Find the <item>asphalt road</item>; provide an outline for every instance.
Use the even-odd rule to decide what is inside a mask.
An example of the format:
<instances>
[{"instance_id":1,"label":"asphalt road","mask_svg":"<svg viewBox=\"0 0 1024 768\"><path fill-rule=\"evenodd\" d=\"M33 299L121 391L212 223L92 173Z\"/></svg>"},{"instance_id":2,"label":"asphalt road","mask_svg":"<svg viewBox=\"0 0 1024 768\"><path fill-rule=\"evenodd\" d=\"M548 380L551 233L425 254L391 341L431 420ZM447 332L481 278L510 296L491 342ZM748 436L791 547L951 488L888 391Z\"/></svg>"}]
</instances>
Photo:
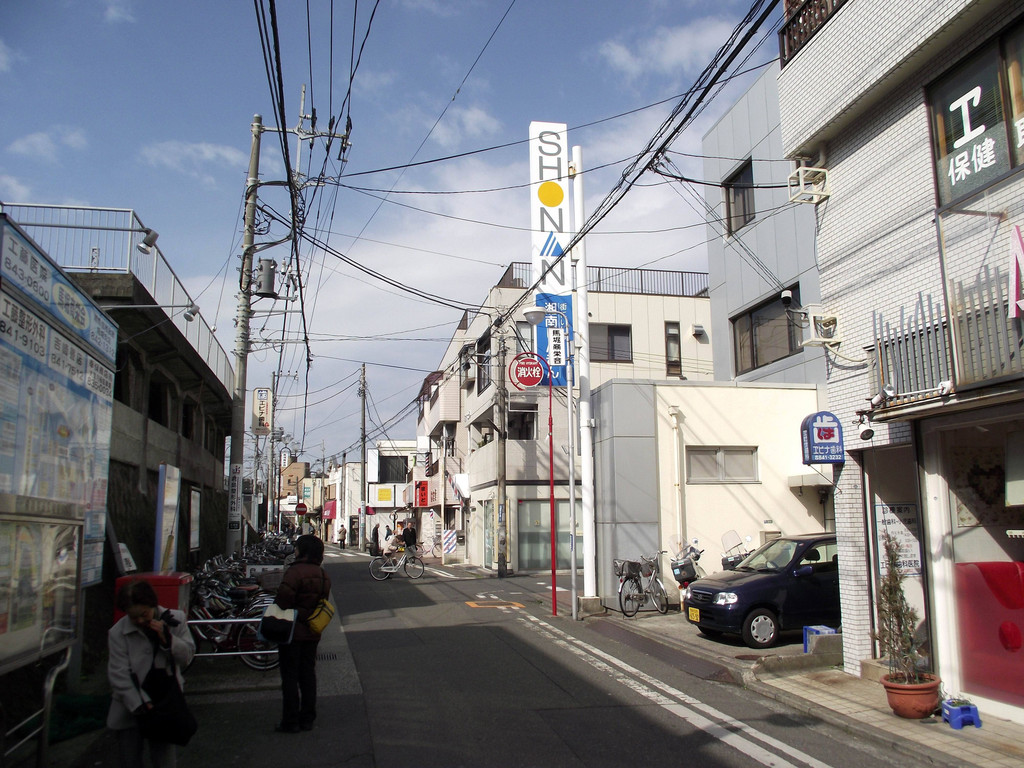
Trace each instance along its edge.
<instances>
[{"instance_id":1,"label":"asphalt road","mask_svg":"<svg viewBox=\"0 0 1024 768\"><path fill-rule=\"evenodd\" d=\"M328 627L318 653L318 719L314 731L293 735L273 732L281 710L278 671L253 672L234 659L200 659L190 669L186 692L201 726L193 742L179 752L178 768L317 766L527 768L699 765L703 768L754 766L845 768L892 764L896 756L857 736L737 685L725 668L633 632L622 619L592 617L582 621L550 616L550 583L545 576L481 577L455 569L428 568L425 577L414 581L400 574L382 583L371 580L364 554L334 551L326 561L341 622ZM108 732L54 745L47 765L63 768L116 768L116 745ZM932 765L900 757L900 766Z\"/></svg>"}]
</instances>

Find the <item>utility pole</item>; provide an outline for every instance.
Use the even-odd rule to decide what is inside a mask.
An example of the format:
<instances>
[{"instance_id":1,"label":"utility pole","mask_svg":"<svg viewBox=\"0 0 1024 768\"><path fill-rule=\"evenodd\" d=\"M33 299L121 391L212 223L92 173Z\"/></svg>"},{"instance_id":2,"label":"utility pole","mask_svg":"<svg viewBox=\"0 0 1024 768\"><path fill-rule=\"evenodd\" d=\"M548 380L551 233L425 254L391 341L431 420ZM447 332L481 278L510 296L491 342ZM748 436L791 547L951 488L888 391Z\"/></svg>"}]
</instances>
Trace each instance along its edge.
<instances>
[{"instance_id":1,"label":"utility pole","mask_svg":"<svg viewBox=\"0 0 1024 768\"><path fill-rule=\"evenodd\" d=\"M361 399L361 467L360 490L359 527L359 551L365 551L366 533L366 502L367 496L366 473L366 393L365 364L361 365L361 370L359 394Z\"/></svg>"},{"instance_id":2,"label":"utility pole","mask_svg":"<svg viewBox=\"0 0 1024 768\"><path fill-rule=\"evenodd\" d=\"M505 337L503 333L499 337L498 357L497 416L498 439L497 450L497 523L496 527L498 543L497 574L499 578L504 578L508 572L508 513L506 507L506 444L507 422L506 355Z\"/></svg>"},{"instance_id":3,"label":"utility pole","mask_svg":"<svg viewBox=\"0 0 1024 768\"><path fill-rule=\"evenodd\" d=\"M261 115L255 114L251 125L252 137L250 161L246 186L243 239L242 262L236 319L235 377L232 406L229 495L226 547L227 554L231 554L240 549L242 517L242 471L244 459L245 409L246 393L247 363L249 343L249 322L251 313L250 296L255 228L255 220L259 167L260 142L263 129Z\"/></svg>"},{"instance_id":4,"label":"utility pole","mask_svg":"<svg viewBox=\"0 0 1024 768\"><path fill-rule=\"evenodd\" d=\"M587 268L584 237L572 250L571 256L577 272L577 283L575 307L578 324L574 329L577 339L577 370L579 378L578 421L580 428L581 479L581 506L583 549L584 597L588 603L597 603L596 518L595 505L593 424L591 399L590 349L587 276ZM573 146L569 174L573 184L574 218L578 229L584 222L583 167L581 146Z\"/></svg>"}]
</instances>

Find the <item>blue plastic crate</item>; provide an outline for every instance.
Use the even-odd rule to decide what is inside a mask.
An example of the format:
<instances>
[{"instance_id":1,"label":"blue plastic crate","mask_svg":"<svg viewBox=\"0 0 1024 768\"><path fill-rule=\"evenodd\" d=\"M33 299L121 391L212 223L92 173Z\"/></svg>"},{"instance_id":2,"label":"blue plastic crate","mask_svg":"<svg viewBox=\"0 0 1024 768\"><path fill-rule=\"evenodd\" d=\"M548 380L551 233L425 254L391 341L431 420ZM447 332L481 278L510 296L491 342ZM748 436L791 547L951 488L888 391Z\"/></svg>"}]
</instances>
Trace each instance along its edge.
<instances>
[{"instance_id":1,"label":"blue plastic crate","mask_svg":"<svg viewBox=\"0 0 1024 768\"><path fill-rule=\"evenodd\" d=\"M953 704L947 700L942 702L942 719L955 729L962 729L964 725L968 725L972 724L978 728L982 727L981 720L976 706L971 704L963 705L957 705Z\"/></svg>"},{"instance_id":2,"label":"blue plastic crate","mask_svg":"<svg viewBox=\"0 0 1024 768\"><path fill-rule=\"evenodd\" d=\"M812 625L803 627L803 652L806 653L809 651L809 638L813 635L827 635L836 634L836 629L823 625Z\"/></svg>"}]
</instances>

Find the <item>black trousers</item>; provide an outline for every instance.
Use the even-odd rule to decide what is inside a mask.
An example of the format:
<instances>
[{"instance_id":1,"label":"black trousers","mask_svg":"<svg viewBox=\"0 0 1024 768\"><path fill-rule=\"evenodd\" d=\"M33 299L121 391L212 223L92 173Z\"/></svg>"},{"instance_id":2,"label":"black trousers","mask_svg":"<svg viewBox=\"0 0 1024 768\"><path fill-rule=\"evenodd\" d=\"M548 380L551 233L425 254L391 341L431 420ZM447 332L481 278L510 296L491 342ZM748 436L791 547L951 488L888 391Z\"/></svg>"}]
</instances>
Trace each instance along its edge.
<instances>
[{"instance_id":1,"label":"black trousers","mask_svg":"<svg viewBox=\"0 0 1024 768\"><path fill-rule=\"evenodd\" d=\"M283 701L281 725L286 727L297 726L310 726L316 718L316 704L317 686L315 666L318 640L305 640L279 646L279 654Z\"/></svg>"}]
</instances>

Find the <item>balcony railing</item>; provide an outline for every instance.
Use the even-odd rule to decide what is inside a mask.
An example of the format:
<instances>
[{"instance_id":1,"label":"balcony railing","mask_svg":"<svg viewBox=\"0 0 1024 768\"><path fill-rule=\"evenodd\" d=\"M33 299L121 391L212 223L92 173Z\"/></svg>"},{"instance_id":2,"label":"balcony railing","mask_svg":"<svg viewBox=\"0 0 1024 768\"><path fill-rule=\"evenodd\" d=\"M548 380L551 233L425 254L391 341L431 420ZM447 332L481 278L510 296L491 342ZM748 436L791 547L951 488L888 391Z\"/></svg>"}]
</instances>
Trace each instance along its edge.
<instances>
[{"instance_id":1,"label":"balcony railing","mask_svg":"<svg viewBox=\"0 0 1024 768\"><path fill-rule=\"evenodd\" d=\"M708 273L695 272L587 266L587 289L591 292L619 293L684 297L708 297ZM503 288L529 288L532 284L532 264L516 261L508 267L497 286Z\"/></svg>"},{"instance_id":2,"label":"balcony railing","mask_svg":"<svg viewBox=\"0 0 1024 768\"><path fill-rule=\"evenodd\" d=\"M1006 274L998 268L984 267L972 281L951 280L949 284L950 310L945 312L941 303L930 296L920 296L913 313L901 313L898 321L887 321L879 311L874 313L877 365L877 390L890 383L898 394L885 405L895 406L941 396L945 389L944 382L950 382L960 390L1024 377L1024 335L1020 319L1009 318L1008 281Z\"/></svg>"},{"instance_id":3,"label":"balcony railing","mask_svg":"<svg viewBox=\"0 0 1024 768\"><path fill-rule=\"evenodd\" d=\"M4 203L3 210L66 272L117 273L132 274L147 291L158 306L178 306L192 304L192 299L156 244L144 255L135 247L143 241L146 229L133 210ZM234 387L234 372L232 360L220 344L206 320L200 313L189 323L182 312L173 313L171 320L230 393Z\"/></svg>"},{"instance_id":4,"label":"balcony railing","mask_svg":"<svg viewBox=\"0 0 1024 768\"><path fill-rule=\"evenodd\" d=\"M847 0L806 0L801 3L786 1L786 20L779 34L780 58L784 67Z\"/></svg>"},{"instance_id":5,"label":"balcony railing","mask_svg":"<svg viewBox=\"0 0 1024 768\"><path fill-rule=\"evenodd\" d=\"M1023 374L1021 321L1009 317L1008 278L1001 270L985 266L971 284L950 280L950 296L953 303L953 336L955 344L958 384L966 385L1017 377Z\"/></svg>"},{"instance_id":6,"label":"balcony railing","mask_svg":"<svg viewBox=\"0 0 1024 768\"><path fill-rule=\"evenodd\" d=\"M898 394L886 405L898 405L939 395L940 383L951 380L951 359L948 332L941 303L934 301L931 296L920 295L913 314L901 311L898 322L886 320L880 312L874 312L878 380L876 392L890 384Z\"/></svg>"}]
</instances>

